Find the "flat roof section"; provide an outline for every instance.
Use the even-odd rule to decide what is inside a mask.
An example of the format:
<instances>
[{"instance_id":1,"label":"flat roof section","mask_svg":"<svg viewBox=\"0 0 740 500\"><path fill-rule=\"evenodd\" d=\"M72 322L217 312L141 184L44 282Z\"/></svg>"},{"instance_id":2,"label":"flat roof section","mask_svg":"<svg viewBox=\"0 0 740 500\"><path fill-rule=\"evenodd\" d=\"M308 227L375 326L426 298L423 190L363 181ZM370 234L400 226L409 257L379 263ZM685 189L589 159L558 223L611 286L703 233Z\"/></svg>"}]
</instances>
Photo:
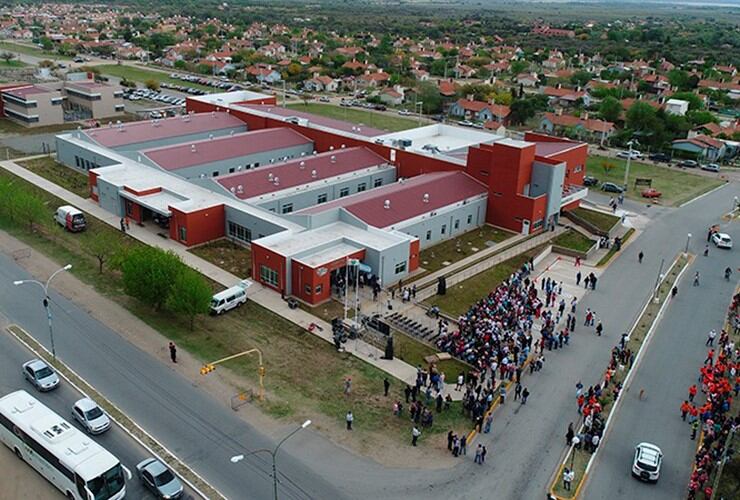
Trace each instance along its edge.
<instances>
[{"instance_id":1,"label":"flat roof section","mask_svg":"<svg viewBox=\"0 0 740 500\"><path fill-rule=\"evenodd\" d=\"M389 185L298 211L297 214L314 214L335 208L343 208L371 226L379 228L386 228L410 219L473 197L488 194L486 186L463 172L452 171L424 174Z\"/></svg>"},{"instance_id":2,"label":"flat roof section","mask_svg":"<svg viewBox=\"0 0 740 500\"><path fill-rule=\"evenodd\" d=\"M583 146L584 143L562 142L535 142L536 148L534 153L538 156L548 157L554 155L573 149Z\"/></svg>"},{"instance_id":3,"label":"flat roof section","mask_svg":"<svg viewBox=\"0 0 740 500\"><path fill-rule=\"evenodd\" d=\"M192 114L151 121L150 120L117 124L98 128L86 129L82 131L92 140L98 144L111 148L133 144L153 141L234 127L244 127L245 123L226 112L213 112Z\"/></svg>"},{"instance_id":4,"label":"flat roof section","mask_svg":"<svg viewBox=\"0 0 740 500\"><path fill-rule=\"evenodd\" d=\"M302 157L283 163L218 177L214 180L237 197L244 200L262 195L316 182L348 173L388 163L384 158L368 149L363 147L356 147L331 151L315 155Z\"/></svg>"},{"instance_id":5,"label":"flat roof section","mask_svg":"<svg viewBox=\"0 0 740 500\"><path fill-rule=\"evenodd\" d=\"M52 92L56 92L57 90L47 88L35 85L31 85L23 87L10 89L1 92L6 93L18 98L25 99L25 97L30 95L47 93Z\"/></svg>"},{"instance_id":6,"label":"flat roof section","mask_svg":"<svg viewBox=\"0 0 740 500\"><path fill-rule=\"evenodd\" d=\"M386 134L386 131L360 124L329 118L314 114L297 110L294 108L285 108L274 105L251 105L248 104L240 106L246 109L253 110L271 115L276 119L283 119L293 117L307 120L309 125L313 124L323 127L370 138ZM379 118L382 119L382 115L378 114Z\"/></svg>"},{"instance_id":7,"label":"flat roof section","mask_svg":"<svg viewBox=\"0 0 740 500\"><path fill-rule=\"evenodd\" d=\"M145 150L140 152L165 170L171 171L194 166L258 153L277 150L307 144L313 144L311 140L290 128L284 127L259 130L183 143Z\"/></svg>"},{"instance_id":8,"label":"flat roof section","mask_svg":"<svg viewBox=\"0 0 740 500\"><path fill-rule=\"evenodd\" d=\"M364 249L355 245L344 243L339 243L328 248L316 251L300 257L294 258L293 260L312 268L316 268L339 259L347 257Z\"/></svg>"}]
</instances>

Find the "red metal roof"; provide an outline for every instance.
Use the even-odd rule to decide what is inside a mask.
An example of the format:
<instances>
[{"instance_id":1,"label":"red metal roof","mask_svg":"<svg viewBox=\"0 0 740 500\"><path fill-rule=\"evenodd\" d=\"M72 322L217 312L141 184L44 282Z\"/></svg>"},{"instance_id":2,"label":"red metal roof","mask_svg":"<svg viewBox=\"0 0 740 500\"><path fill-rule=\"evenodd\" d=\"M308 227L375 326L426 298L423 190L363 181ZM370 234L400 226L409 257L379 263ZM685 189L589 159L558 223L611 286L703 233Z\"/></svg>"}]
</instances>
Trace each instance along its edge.
<instances>
[{"instance_id":1,"label":"red metal roof","mask_svg":"<svg viewBox=\"0 0 740 500\"><path fill-rule=\"evenodd\" d=\"M28 86L17 88L12 88L8 90L4 90L3 92L22 99L25 99L26 96L37 94L47 93L51 92L55 92L55 90L49 89L44 87L33 85L28 85Z\"/></svg>"},{"instance_id":2,"label":"red metal roof","mask_svg":"<svg viewBox=\"0 0 740 500\"><path fill-rule=\"evenodd\" d=\"M567 142L538 142L534 141L535 145L535 152L536 156L548 157L582 145L581 143Z\"/></svg>"},{"instance_id":3,"label":"red metal roof","mask_svg":"<svg viewBox=\"0 0 740 500\"><path fill-rule=\"evenodd\" d=\"M100 145L113 148L133 144L152 141L234 127L245 126L244 122L226 112L214 112L212 113L200 113L163 119L155 122L147 121L130 122L112 126L83 130L89 137Z\"/></svg>"},{"instance_id":4,"label":"red metal roof","mask_svg":"<svg viewBox=\"0 0 740 500\"><path fill-rule=\"evenodd\" d=\"M311 123L322 126L367 137L375 137L389 132L363 125L325 117L307 112L300 111L294 108L285 108L274 105L245 105L246 108L269 113L283 117L297 117L306 119ZM382 123L385 118L383 114L377 113L377 122Z\"/></svg>"},{"instance_id":5,"label":"red metal roof","mask_svg":"<svg viewBox=\"0 0 740 500\"><path fill-rule=\"evenodd\" d=\"M368 224L380 228L385 228L421 215L487 192L486 186L463 172L452 171L424 174L386 186L302 210L298 213L319 213L326 210L339 207L344 208ZM425 194L429 195L427 203L423 200ZM385 208L386 199L390 202L389 208Z\"/></svg>"},{"instance_id":6,"label":"red metal roof","mask_svg":"<svg viewBox=\"0 0 740 500\"><path fill-rule=\"evenodd\" d=\"M312 144L311 140L299 133L287 127L264 129L249 132L184 143L145 150L141 153L165 170L175 170L227 159L250 155L262 152L273 151L306 144Z\"/></svg>"},{"instance_id":7,"label":"red metal roof","mask_svg":"<svg viewBox=\"0 0 740 500\"><path fill-rule=\"evenodd\" d=\"M321 154L303 157L276 165L260 167L249 171L221 176L215 180L227 190L234 188L234 194L241 199L246 199L261 195L326 179L347 173L387 163L387 160L368 149L363 147L356 147L326 152ZM275 185L274 178L279 178L279 183ZM237 186L242 186L240 191ZM315 171L316 175L311 174Z\"/></svg>"}]
</instances>

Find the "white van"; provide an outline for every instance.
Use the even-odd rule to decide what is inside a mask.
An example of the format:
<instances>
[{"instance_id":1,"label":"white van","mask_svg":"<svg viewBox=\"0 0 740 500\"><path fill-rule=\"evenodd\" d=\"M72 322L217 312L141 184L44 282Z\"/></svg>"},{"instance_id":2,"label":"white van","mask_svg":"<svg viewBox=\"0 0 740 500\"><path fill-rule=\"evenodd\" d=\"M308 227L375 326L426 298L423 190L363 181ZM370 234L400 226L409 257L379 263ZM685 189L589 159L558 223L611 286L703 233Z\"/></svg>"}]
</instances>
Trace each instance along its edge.
<instances>
[{"instance_id":1,"label":"white van","mask_svg":"<svg viewBox=\"0 0 740 500\"><path fill-rule=\"evenodd\" d=\"M86 227L86 220L84 214L78 209L70 205L66 205L58 208L54 215L55 221L67 230L71 232L76 232L83 231Z\"/></svg>"},{"instance_id":2,"label":"white van","mask_svg":"<svg viewBox=\"0 0 740 500\"><path fill-rule=\"evenodd\" d=\"M249 280L242 280L239 284L216 294L212 298L210 308L210 315L220 315L247 302L247 298L246 289L253 283Z\"/></svg>"}]
</instances>

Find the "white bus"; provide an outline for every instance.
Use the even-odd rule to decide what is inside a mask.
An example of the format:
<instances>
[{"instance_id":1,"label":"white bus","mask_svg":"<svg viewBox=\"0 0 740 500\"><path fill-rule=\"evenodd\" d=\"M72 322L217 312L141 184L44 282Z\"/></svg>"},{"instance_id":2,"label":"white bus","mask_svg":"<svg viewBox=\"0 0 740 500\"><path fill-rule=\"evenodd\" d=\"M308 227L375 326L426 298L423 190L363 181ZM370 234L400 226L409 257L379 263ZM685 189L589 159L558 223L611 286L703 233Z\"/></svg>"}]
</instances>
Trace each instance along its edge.
<instances>
[{"instance_id":1,"label":"white bus","mask_svg":"<svg viewBox=\"0 0 740 500\"><path fill-rule=\"evenodd\" d=\"M25 391L19 390L0 398L0 438L19 458L23 459L70 499L81 500L112 500L124 498L126 491L124 473L131 479L131 474L113 455Z\"/></svg>"}]
</instances>

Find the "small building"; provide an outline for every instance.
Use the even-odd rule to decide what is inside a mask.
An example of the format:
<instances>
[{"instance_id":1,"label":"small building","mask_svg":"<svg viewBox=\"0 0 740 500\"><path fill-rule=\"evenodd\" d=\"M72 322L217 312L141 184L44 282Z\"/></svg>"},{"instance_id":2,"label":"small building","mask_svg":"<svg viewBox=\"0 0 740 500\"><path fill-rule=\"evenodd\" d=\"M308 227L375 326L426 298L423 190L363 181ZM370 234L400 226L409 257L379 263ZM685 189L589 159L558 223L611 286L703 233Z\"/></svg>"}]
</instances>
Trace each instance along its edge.
<instances>
[{"instance_id":1,"label":"small building","mask_svg":"<svg viewBox=\"0 0 740 500\"><path fill-rule=\"evenodd\" d=\"M31 127L55 125L64 123L64 110L63 105L65 98L60 89L41 85L30 84L28 85L2 90L3 112L5 117L26 127Z\"/></svg>"},{"instance_id":2,"label":"small building","mask_svg":"<svg viewBox=\"0 0 740 500\"><path fill-rule=\"evenodd\" d=\"M387 88L380 92L379 97L380 101L388 105L397 106L403 104L404 100L404 93L399 91L399 88Z\"/></svg>"},{"instance_id":3,"label":"small building","mask_svg":"<svg viewBox=\"0 0 740 500\"><path fill-rule=\"evenodd\" d=\"M683 116L688 112L689 106L689 102L684 100L674 99L668 99L665 103L664 108L666 113L674 115Z\"/></svg>"},{"instance_id":4,"label":"small building","mask_svg":"<svg viewBox=\"0 0 740 500\"><path fill-rule=\"evenodd\" d=\"M691 138L674 140L672 143L672 149L682 153L686 156L694 158L701 161L714 162L722 159L727 151L727 147L723 141L703 135L697 135Z\"/></svg>"}]
</instances>

